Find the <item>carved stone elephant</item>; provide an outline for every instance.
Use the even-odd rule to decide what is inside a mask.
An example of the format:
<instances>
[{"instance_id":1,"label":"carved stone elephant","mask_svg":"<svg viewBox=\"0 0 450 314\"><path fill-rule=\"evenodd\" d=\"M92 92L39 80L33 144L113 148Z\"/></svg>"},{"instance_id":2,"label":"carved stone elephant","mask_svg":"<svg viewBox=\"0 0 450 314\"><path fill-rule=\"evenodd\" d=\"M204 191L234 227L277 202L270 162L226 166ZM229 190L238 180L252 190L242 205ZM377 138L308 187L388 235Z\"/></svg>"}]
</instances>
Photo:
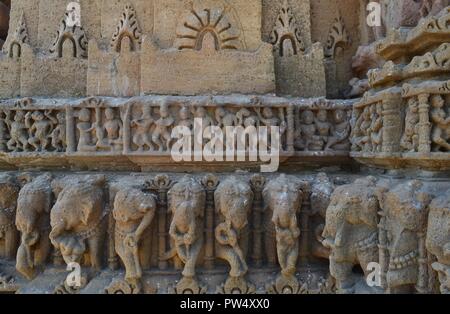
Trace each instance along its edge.
<instances>
[{"instance_id":1,"label":"carved stone elephant","mask_svg":"<svg viewBox=\"0 0 450 314\"><path fill-rule=\"evenodd\" d=\"M440 197L434 199L429 206L429 213L427 233L426 246L430 253L436 256L437 262L432 264L433 269L438 272L440 284L441 293L446 294L450 294L450 190Z\"/></svg>"},{"instance_id":2,"label":"carved stone elephant","mask_svg":"<svg viewBox=\"0 0 450 314\"><path fill-rule=\"evenodd\" d=\"M152 224L156 209L156 201L154 196L135 188L124 188L119 190L115 196L113 214L115 221L115 250L124 264L126 272L125 279L134 289L140 290L140 280L142 276L142 265L146 256L148 257L150 248L143 245L143 239L147 234L150 225Z\"/></svg>"},{"instance_id":3,"label":"carved stone elephant","mask_svg":"<svg viewBox=\"0 0 450 314\"><path fill-rule=\"evenodd\" d=\"M290 178L283 174L268 183L263 190L263 194L266 225L270 222L272 233L266 231L265 238L265 245L267 254L278 258L282 275L287 278L291 278L295 275L299 250L299 241L300 231L297 216L300 210L304 192L304 187L307 183ZM276 246L276 251L273 250Z\"/></svg>"},{"instance_id":4,"label":"carved stone elephant","mask_svg":"<svg viewBox=\"0 0 450 314\"><path fill-rule=\"evenodd\" d=\"M173 215L172 221L170 227L169 233L172 239L177 255L185 265L182 273L184 277L193 278L195 275L195 269L196 263L203 245L203 221L206 198L206 194L202 185L191 178L186 177L172 187L168 194L169 198L169 209Z\"/></svg>"},{"instance_id":5,"label":"carved stone elephant","mask_svg":"<svg viewBox=\"0 0 450 314\"><path fill-rule=\"evenodd\" d=\"M381 207L383 211L384 220L380 225L383 230L387 233L386 238L386 243L381 243L381 247L386 247L385 261L380 261L382 265L386 265L386 280L388 292L393 293L411 293L415 289L419 292L426 292L428 284L427 273L427 254L425 244L428 209L432 196L424 190L423 184L418 179L400 184L388 190L381 190L379 198Z\"/></svg>"},{"instance_id":6,"label":"carved stone elephant","mask_svg":"<svg viewBox=\"0 0 450 314\"><path fill-rule=\"evenodd\" d=\"M17 253L16 262L16 269L28 279L32 279L35 275L37 270L44 265L48 257L51 246L49 238L50 226L50 212L52 205L51 174L45 174L33 179L27 178L28 183L24 185L19 194L16 218L16 224L17 228L21 233L21 243Z\"/></svg>"},{"instance_id":7,"label":"carved stone elephant","mask_svg":"<svg viewBox=\"0 0 450 314\"><path fill-rule=\"evenodd\" d=\"M378 218L379 204L376 192L376 180L373 176L361 179L357 179L354 183L337 187L332 195L330 204L326 213L326 222L323 234L323 245L331 249L330 260L330 273L335 279L338 292L343 293L352 293L354 284L352 270L355 265L360 265L362 269L366 274L367 265L372 262L378 262Z\"/></svg>"},{"instance_id":8,"label":"carved stone elephant","mask_svg":"<svg viewBox=\"0 0 450 314\"><path fill-rule=\"evenodd\" d=\"M75 181L70 178L65 178L61 181L54 181L52 185L57 196L57 200L51 211L51 226L50 239L55 248L59 249L65 262L68 264L73 262L82 263L84 256L89 259L84 260L84 264L88 264L97 271L102 268L102 262L103 244L105 235L106 221L105 217L107 213L104 208L105 201L103 188L105 181L105 177L101 175L97 176L88 176Z\"/></svg>"},{"instance_id":9,"label":"carved stone elephant","mask_svg":"<svg viewBox=\"0 0 450 314\"><path fill-rule=\"evenodd\" d=\"M220 222L216 228L215 233L217 243L216 248L216 252L218 257L225 260L229 263L231 268L230 273L230 277L242 277L247 273L248 267L246 262L246 258L248 246L248 230L249 214L251 210L254 196L249 184L234 177L230 177L219 184L215 192L215 204L216 212L219 216Z\"/></svg>"},{"instance_id":10,"label":"carved stone elephant","mask_svg":"<svg viewBox=\"0 0 450 314\"><path fill-rule=\"evenodd\" d=\"M13 260L15 257L18 245L19 235L15 227L15 219L17 203L17 200L20 188L19 186L11 176L7 175L0 176L0 257L9 260Z\"/></svg>"}]
</instances>

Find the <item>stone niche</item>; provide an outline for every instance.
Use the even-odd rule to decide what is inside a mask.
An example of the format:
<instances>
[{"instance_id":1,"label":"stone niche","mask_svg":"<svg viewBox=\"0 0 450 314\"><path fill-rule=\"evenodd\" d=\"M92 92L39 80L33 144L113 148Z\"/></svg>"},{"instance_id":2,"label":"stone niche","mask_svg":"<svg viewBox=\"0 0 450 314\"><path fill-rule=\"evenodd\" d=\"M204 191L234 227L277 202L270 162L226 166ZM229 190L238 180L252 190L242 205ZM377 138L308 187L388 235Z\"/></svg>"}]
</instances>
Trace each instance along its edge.
<instances>
[{"instance_id":1,"label":"stone niche","mask_svg":"<svg viewBox=\"0 0 450 314\"><path fill-rule=\"evenodd\" d=\"M326 94L326 85L323 47L319 42L311 46L310 25L305 25L304 18L310 16L309 7L301 6L292 6L288 0L284 0L277 9L272 11L278 12L272 28L269 40L273 47L275 63L276 82L277 94L284 95L311 97L318 97ZM305 1L308 5L310 1ZM301 14L296 14L299 10Z\"/></svg>"},{"instance_id":2,"label":"stone niche","mask_svg":"<svg viewBox=\"0 0 450 314\"><path fill-rule=\"evenodd\" d=\"M262 10L261 1L234 1L232 5L224 1L181 1L171 1L156 1L155 6L155 28L153 38L148 37L144 40L141 59L141 93L172 94L188 95L206 93L221 94L240 93L251 93L256 94L271 93L275 91L275 83L274 64L271 45L261 42L261 14Z\"/></svg>"}]
</instances>

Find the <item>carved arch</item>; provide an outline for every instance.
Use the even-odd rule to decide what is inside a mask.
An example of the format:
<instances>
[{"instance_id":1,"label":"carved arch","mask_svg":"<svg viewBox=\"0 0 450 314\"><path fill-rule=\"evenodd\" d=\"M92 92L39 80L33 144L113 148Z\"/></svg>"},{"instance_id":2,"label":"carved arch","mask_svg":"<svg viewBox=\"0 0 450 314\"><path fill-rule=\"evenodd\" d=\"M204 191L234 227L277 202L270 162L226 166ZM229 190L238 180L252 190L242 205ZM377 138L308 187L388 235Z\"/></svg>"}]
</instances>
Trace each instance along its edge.
<instances>
[{"instance_id":1,"label":"carved arch","mask_svg":"<svg viewBox=\"0 0 450 314\"><path fill-rule=\"evenodd\" d=\"M19 22L20 21L15 31L7 38L5 43L3 47L3 52L11 58L19 59L21 57L22 49L22 44L29 42L28 34L26 24L23 11L21 15ZM16 48L17 50L17 55L14 54Z\"/></svg>"},{"instance_id":2,"label":"carved arch","mask_svg":"<svg viewBox=\"0 0 450 314\"><path fill-rule=\"evenodd\" d=\"M351 42L350 38L348 34L342 17L335 18L335 20L329 32L327 41L325 49L325 57L335 58L336 54L336 50L339 46L343 48L349 45Z\"/></svg>"},{"instance_id":3,"label":"carved arch","mask_svg":"<svg viewBox=\"0 0 450 314\"><path fill-rule=\"evenodd\" d=\"M50 49L50 53L59 58L63 57L63 45L66 40L70 40L73 45L73 58L87 58L88 54L87 50L88 44L87 38L84 31L83 27L75 25L70 27L66 22L68 17L68 13L66 13L64 18L61 21L60 26L55 39Z\"/></svg>"},{"instance_id":4,"label":"carved arch","mask_svg":"<svg viewBox=\"0 0 450 314\"><path fill-rule=\"evenodd\" d=\"M204 46L205 38L212 37L214 42L214 50L242 50L244 47L241 37L241 31L237 25L239 24L230 20L227 8L222 9L214 8L206 8L200 11L197 11L193 8L184 20L178 25L175 43L175 47L181 50L189 49L192 50L201 50Z\"/></svg>"},{"instance_id":5,"label":"carved arch","mask_svg":"<svg viewBox=\"0 0 450 314\"><path fill-rule=\"evenodd\" d=\"M273 29L271 33L270 42L274 47L274 51L278 52L279 56L282 57L286 55L284 43L288 40L291 44L293 54L296 55L301 52L305 52L305 47L302 38L301 33L291 9L288 4L288 0L284 0L279 13L275 24Z\"/></svg>"},{"instance_id":6,"label":"carved arch","mask_svg":"<svg viewBox=\"0 0 450 314\"><path fill-rule=\"evenodd\" d=\"M127 37L130 41L131 50L134 51L138 50L142 42L142 32L137 19L135 10L131 4L127 4L125 7L120 20L113 35L111 42L111 46L113 50L119 53L121 52L123 39Z\"/></svg>"}]
</instances>

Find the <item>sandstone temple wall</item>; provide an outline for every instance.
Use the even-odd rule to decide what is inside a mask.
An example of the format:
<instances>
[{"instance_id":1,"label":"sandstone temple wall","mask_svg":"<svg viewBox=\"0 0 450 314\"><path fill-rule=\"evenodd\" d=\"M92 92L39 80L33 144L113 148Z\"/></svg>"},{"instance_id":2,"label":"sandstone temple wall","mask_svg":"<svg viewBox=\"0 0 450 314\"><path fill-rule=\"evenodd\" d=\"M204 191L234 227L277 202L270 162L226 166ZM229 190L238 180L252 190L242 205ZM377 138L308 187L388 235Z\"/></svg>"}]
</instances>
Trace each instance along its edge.
<instances>
[{"instance_id":1,"label":"sandstone temple wall","mask_svg":"<svg viewBox=\"0 0 450 314\"><path fill-rule=\"evenodd\" d=\"M329 294L336 293L395 293L446 294L450 292L450 5L448 0L379 0L380 26L367 25L367 0L353 0L14 0L0 2L0 55L0 293L112 294L255 293ZM67 282L67 265L81 267L80 283ZM373 266L380 271L369 284ZM231 141L222 136L232 127Z\"/></svg>"}]
</instances>

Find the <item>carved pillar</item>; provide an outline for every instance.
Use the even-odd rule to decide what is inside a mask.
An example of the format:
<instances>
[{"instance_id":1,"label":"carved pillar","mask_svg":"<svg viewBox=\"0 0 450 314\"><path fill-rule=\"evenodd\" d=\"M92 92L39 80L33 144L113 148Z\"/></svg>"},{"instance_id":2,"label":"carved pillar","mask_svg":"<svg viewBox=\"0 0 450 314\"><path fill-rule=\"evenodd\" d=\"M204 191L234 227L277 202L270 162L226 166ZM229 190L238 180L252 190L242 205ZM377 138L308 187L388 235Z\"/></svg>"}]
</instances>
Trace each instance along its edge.
<instances>
[{"instance_id":1,"label":"carved pillar","mask_svg":"<svg viewBox=\"0 0 450 314\"><path fill-rule=\"evenodd\" d=\"M124 154L128 154L130 152L131 148L131 129L130 122L131 112L133 107L133 103L130 103L126 105L125 113L123 117L123 152Z\"/></svg>"},{"instance_id":2,"label":"carved pillar","mask_svg":"<svg viewBox=\"0 0 450 314\"><path fill-rule=\"evenodd\" d=\"M67 151L68 153L72 153L76 151L76 143L75 130L74 111L72 107L68 106L66 108L66 133Z\"/></svg>"},{"instance_id":3,"label":"carved pillar","mask_svg":"<svg viewBox=\"0 0 450 314\"><path fill-rule=\"evenodd\" d=\"M380 218L380 222L378 226L379 228L379 242L378 246L379 250L379 256L381 284L381 288L385 290L387 287L386 274L388 270L389 256L388 250L386 222L386 216L384 212L380 210L379 214Z\"/></svg>"},{"instance_id":4,"label":"carved pillar","mask_svg":"<svg viewBox=\"0 0 450 314\"><path fill-rule=\"evenodd\" d=\"M166 258L167 244L168 233L167 218L167 194L173 183L167 175L157 175L150 183L149 189L156 191L158 195L158 261L158 265L159 269L164 270L168 268L168 263Z\"/></svg>"},{"instance_id":5,"label":"carved pillar","mask_svg":"<svg viewBox=\"0 0 450 314\"><path fill-rule=\"evenodd\" d=\"M429 293L428 288L428 263L427 252L425 244L426 240L426 232L418 232L418 250L419 254L418 261L418 278L416 288L417 291L422 294L426 294Z\"/></svg>"},{"instance_id":6,"label":"carved pillar","mask_svg":"<svg viewBox=\"0 0 450 314\"><path fill-rule=\"evenodd\" d=\"M215 233L214 235L215 222L214 211L215 213L214 193L219 183L219 179L215 176L210 173L203 178L202 183L206 190L206 198L205 221L205 265L204 263L205 268L210 270L214 268L215 254Z\"/></svg>"},{"instance_id":7,"label":"carved pillar","mask_svg":"<svg viewBox=\"0 0 450 314\"><path fill-rule=\"evenodd\" d=\"M107 231L108 239L108 266L112 271L117 270L119 265L118 261L118 257L115 250L115 218L114 220L112 209L109 213L108 218L108 233Z\"/></svg>"},{"instance_id":8,"label":"carved pillar","mask_svg":"<svg viewBox=\"0 0 450 314\"><path fill-rule=\"evenodd\" d=\"M419 107L418 105L419 111L419 143L418 152L431 152L431 124L429 118L429 100L430 94L420 94L418 97Z\"/></svg>"},{"instance_id":9,"label":"carved pillar","mask_svg":"<svg viewBox=\"0 0 450 314\"><path fill-rule=\"evenodd\" d=\"M308 262L308 258L310 253L309 242L309 232L310 234L309 225L309 217L311 216L310 203L310 190L309 186L304 187L303 196L300 214L300 228L301 232L300 237L299 262L303 264Z\"/></svg>"},{"instance_id":10,"label":"carved pillar","mask_svg":"<svg viewBox=\"0 0 450 314\"><path fill-rule=\"evenodd\" d=\"M402 123L401 116L402 118L400 107L401 109L402 100L399 94L394 93L386 96L383 100L383 126L382 151L385 153L393 153L400 152L400 146Z\"/></svg>"},{"instance_id":11,"label":"carved pillar","mask_svg":"<svg viewBox=\"0 0 450 314\"><path fill-rule=\"evenodd\" d=\"M263 237L262 239L263 233L262 219L263 211L263 206L262 191L264 187L265 183L265 178L261 175L257 174L251 177L251 184L253 191L254 195L253 208L252 212L253 216L253 239L252 258L253 262L256 267L261 267L263 262L262 246Z\"/></svg>"},{"instance_id":12,"label":"carved pillar","mask_svg":"<svg viewBox=\"0 0 450 314\"><path fill-rule=\"evenodd\" d=\"M295 150L294 146L295 136L295 116L294 109L293 105L290 105L286 108L287 112L287 130L286 143L286 147L288 152L294 152Z\"/></svg>"}]
</instances>

